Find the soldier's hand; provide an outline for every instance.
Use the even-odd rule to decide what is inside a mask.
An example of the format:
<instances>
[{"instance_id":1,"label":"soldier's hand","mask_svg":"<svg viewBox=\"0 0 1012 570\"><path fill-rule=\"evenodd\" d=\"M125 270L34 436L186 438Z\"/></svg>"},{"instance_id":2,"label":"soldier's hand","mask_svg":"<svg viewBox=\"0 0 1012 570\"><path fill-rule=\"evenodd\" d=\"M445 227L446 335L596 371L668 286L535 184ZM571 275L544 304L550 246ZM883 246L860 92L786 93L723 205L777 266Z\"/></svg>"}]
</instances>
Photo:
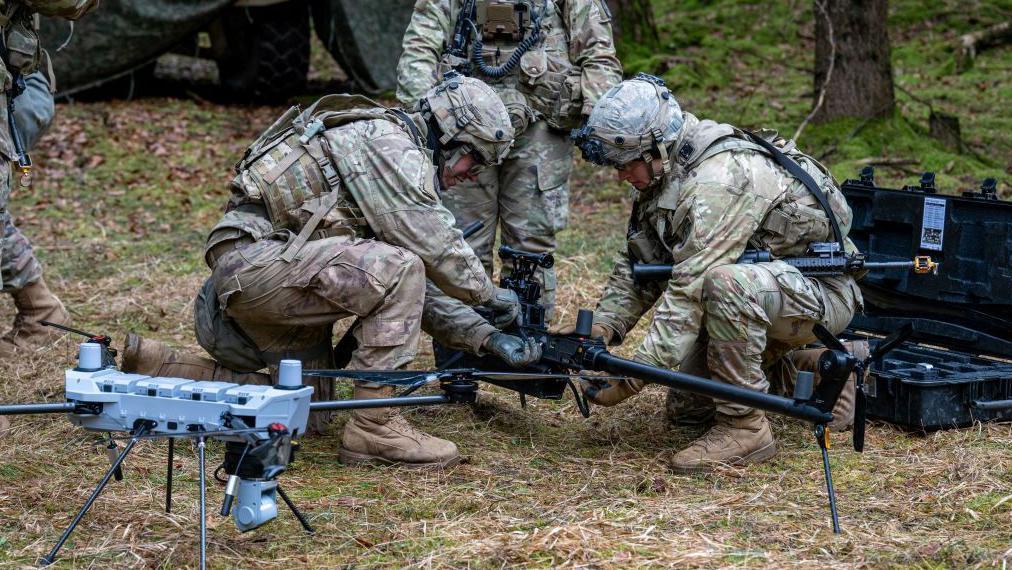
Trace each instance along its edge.
<instances>
[{"instance_id":1,"label":"soldier's hand","mask_svg":"<svg viewBox=\"0 0 1012 570\"><path fill-rule=\"evenodd\" d=\"M532 339L526 339L500 332L496 332L490 335L483 344L483 348L504 361L512 367L520 367L537 362L541 358L542 348L540 344Z\"/></svg>"},{"instance_id":2,"label":"soldier's hand","mask_svg":"<svg viewBox=\"0 0 1012 570\"><path fill-rule=\"evenodd\" d=\"M610 329L608 329L602 325L596 323L592 325L591 333L591 337L602 337L607 345L610 341L612 335ZM575 323L563 325L552 331L554 334L563 335L572 335L575 331Z\"/></svg>"},{"instance_id":3,"label":"soldier's hand","mask_svg":"<svg viewBox=\"0 0 1012 570\"><path fill-rule=\"evenodd\" d=\"M595 404L603 406L613 406L640 392L645 385L642 380L631 378L623 380L602 380L596 379L592 376L580 377L579 385L581 390L588 400Z\"/></svg>"},{"instance_id":4,"label":"soldier's hand","mask_svg":"<svg viewBox=\"0 0 1012 570\"><path fill-rule=\"evenodd\" d=\"M492 324L498 328L501 329L513 323L519 315L520 311L520 302L516 292L506 288L495 287L493 298L488 302L484 306L490 309L493 314Z\"/></svg>"}]
</instances>

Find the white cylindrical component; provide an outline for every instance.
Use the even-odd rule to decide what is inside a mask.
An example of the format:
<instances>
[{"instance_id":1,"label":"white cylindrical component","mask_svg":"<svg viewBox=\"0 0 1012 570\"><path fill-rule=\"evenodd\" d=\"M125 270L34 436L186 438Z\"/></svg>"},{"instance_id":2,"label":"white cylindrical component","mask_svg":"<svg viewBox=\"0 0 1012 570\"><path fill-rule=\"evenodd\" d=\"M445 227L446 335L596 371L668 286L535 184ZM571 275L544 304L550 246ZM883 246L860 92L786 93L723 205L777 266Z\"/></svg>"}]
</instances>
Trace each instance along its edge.
<instances>
[{"instance_id":1,"label":"white cylindrical component","mask_svg":"<svg viewBox=\"0 0 1012 570\"><path fill-rule=\"evenodd\" d=\"M102 346L97 343L88 342L80 344L79 351L79 360L78 367L80 370L91 371L100 370L102 367Z\"/></svg>"},{"instance_id":2,"label":"white cylindrical component","mask_svg":"<svg viewBox=\"0 0 1012 570\"><path fill-rule=\"evenodd\" d=\"M280 361L278 373L278 385L282 387L296 388L302 386L302 364L300 360L287 359Z\"/></svg>"}]
</instances>

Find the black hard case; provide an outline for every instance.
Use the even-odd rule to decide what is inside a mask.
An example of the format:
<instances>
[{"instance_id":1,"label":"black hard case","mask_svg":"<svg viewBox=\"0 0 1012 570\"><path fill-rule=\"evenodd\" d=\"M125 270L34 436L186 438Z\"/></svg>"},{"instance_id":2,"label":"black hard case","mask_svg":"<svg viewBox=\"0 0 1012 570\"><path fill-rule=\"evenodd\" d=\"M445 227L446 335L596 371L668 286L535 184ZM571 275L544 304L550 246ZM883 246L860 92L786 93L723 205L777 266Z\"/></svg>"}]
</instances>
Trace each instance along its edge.
<instances>
[{"instance_id":1,"label":"black hard case","mask_svg":"<svg viewBox=\"0 0 1012 570\"><path fill-rule=\"evenodd\" d=\"M872 363L866 387L869 417L924 431L972 425L975 421L1012 421L1012 203L995 200L993 194L964 193L972 198L936 194L931 187L880 188L866 175L862 180L846 180L842 188L855 214L850 236L871 261L909 261L916 255L930 255L940 266L937 275L918 275L903 269L871 271L859 282L865 299L865 313L854 318L849 333L859 337L863 331L884 336L910 322L914 331L912 338L880 362Z\"/></svg>"}]
</instances>

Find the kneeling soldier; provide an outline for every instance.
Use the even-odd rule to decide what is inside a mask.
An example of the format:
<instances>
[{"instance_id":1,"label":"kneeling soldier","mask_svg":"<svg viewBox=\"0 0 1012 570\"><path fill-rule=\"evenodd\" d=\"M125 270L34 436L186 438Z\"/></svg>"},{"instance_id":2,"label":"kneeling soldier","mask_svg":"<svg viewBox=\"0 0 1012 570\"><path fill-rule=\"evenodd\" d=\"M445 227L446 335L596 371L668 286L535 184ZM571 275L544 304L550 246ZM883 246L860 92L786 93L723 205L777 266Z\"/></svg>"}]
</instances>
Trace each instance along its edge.
<instances>
[{"instance_id":1,"label":"kneeling soldier","mask_svg":"<svg viewBox=\"0 0 1012 570\"><path fill-rule=\"evenodd\" d=\"M762 391L768 391L766 368L790 350L815 340L812 326L819 322L835 333L844 329L863 300L853 277L844 274L810 278L778 258L804 256L814 242L833 242L834 248L855 250L846 237L853 214L827 169L770 131L755 136L732 126L699 119L683 111L661 79L642 74L606 92L574 139L588 161L616 168L619 179L630 183L637 189L628 229L627 251L620 254L595 312L594 333L616 346L651 307L656 312L635 358L651 365L671 368ZM743 464L765 460L775 455L775 441L763 410L682 394L672 405L687 420L713 417L715 423L707 433L668 460L675 471L700 471L719 463ZM642 382L634 380L604 384L584 383L585 391L592 402L611 406L641 391ZM638 283L631 272L635 263L674 264L669 280L659 283ZM766 250L774 261L749 264L743 257L747 250Z\"/></svg>"},{"instance_id":2,"label":"kneeling soldier","mask_svg":"<svg viewBox=\"0 0 1012 570\"><path fill-rule=\"evenodd\" d=\"M482 168L501 162L514 139L507 111L495 92L478 80L453 77L428 92L414 114L385 108L361 97L328 95L304 111L290 109L251 145L238 166L226 212L208 237L204 256L213 273L198 295L195 310L197 340L216 361L179 356L157 343L130 337L124 356L124 369L151 374L263 382L253 371L275 366L283 358L298 358L308 367L333 367L332 331L335 321L353 315L359 319L353 330L357 343L349 369L396 369L416 358L427 278L445 293L470 305L483 305L511 320L519 309L516 294L494 286L439 199L438 188L475 177ZM355 411L345 427L340 457L343 462L448 466L460 461L456 445L413 429L394 408ZM478 346L521 365L537 358L538 349L515 337L490 331ZM376 398L392 396L392 387L357 381L355 398ZM319 399L332 399L332 380L313 382Z\"/></svg>"}]
</instances>

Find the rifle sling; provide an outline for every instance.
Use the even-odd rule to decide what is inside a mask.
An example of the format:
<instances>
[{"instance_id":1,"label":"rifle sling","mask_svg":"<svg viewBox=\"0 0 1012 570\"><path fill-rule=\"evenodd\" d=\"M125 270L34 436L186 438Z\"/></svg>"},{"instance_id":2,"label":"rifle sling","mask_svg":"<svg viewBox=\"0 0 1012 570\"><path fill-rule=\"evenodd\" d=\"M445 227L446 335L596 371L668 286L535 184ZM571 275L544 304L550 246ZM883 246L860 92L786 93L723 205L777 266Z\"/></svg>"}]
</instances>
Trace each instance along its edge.
<instances>
[{"instance_id":1,"label":"rifle sling","mask_svg":"<svg viewBox=\"0 0 1012 570\"><path fill-rule=\"evenodd\" d=\"M840 248L840 255L846 255L844 237L841 231L837 217L831 207L825 194L809 173L802 168L799 164L768 141L749 131L744 131L754 142L769 152L774 161L802 183L817 200L829 219L837 242Z\"/></svg>"}]
</instances>

